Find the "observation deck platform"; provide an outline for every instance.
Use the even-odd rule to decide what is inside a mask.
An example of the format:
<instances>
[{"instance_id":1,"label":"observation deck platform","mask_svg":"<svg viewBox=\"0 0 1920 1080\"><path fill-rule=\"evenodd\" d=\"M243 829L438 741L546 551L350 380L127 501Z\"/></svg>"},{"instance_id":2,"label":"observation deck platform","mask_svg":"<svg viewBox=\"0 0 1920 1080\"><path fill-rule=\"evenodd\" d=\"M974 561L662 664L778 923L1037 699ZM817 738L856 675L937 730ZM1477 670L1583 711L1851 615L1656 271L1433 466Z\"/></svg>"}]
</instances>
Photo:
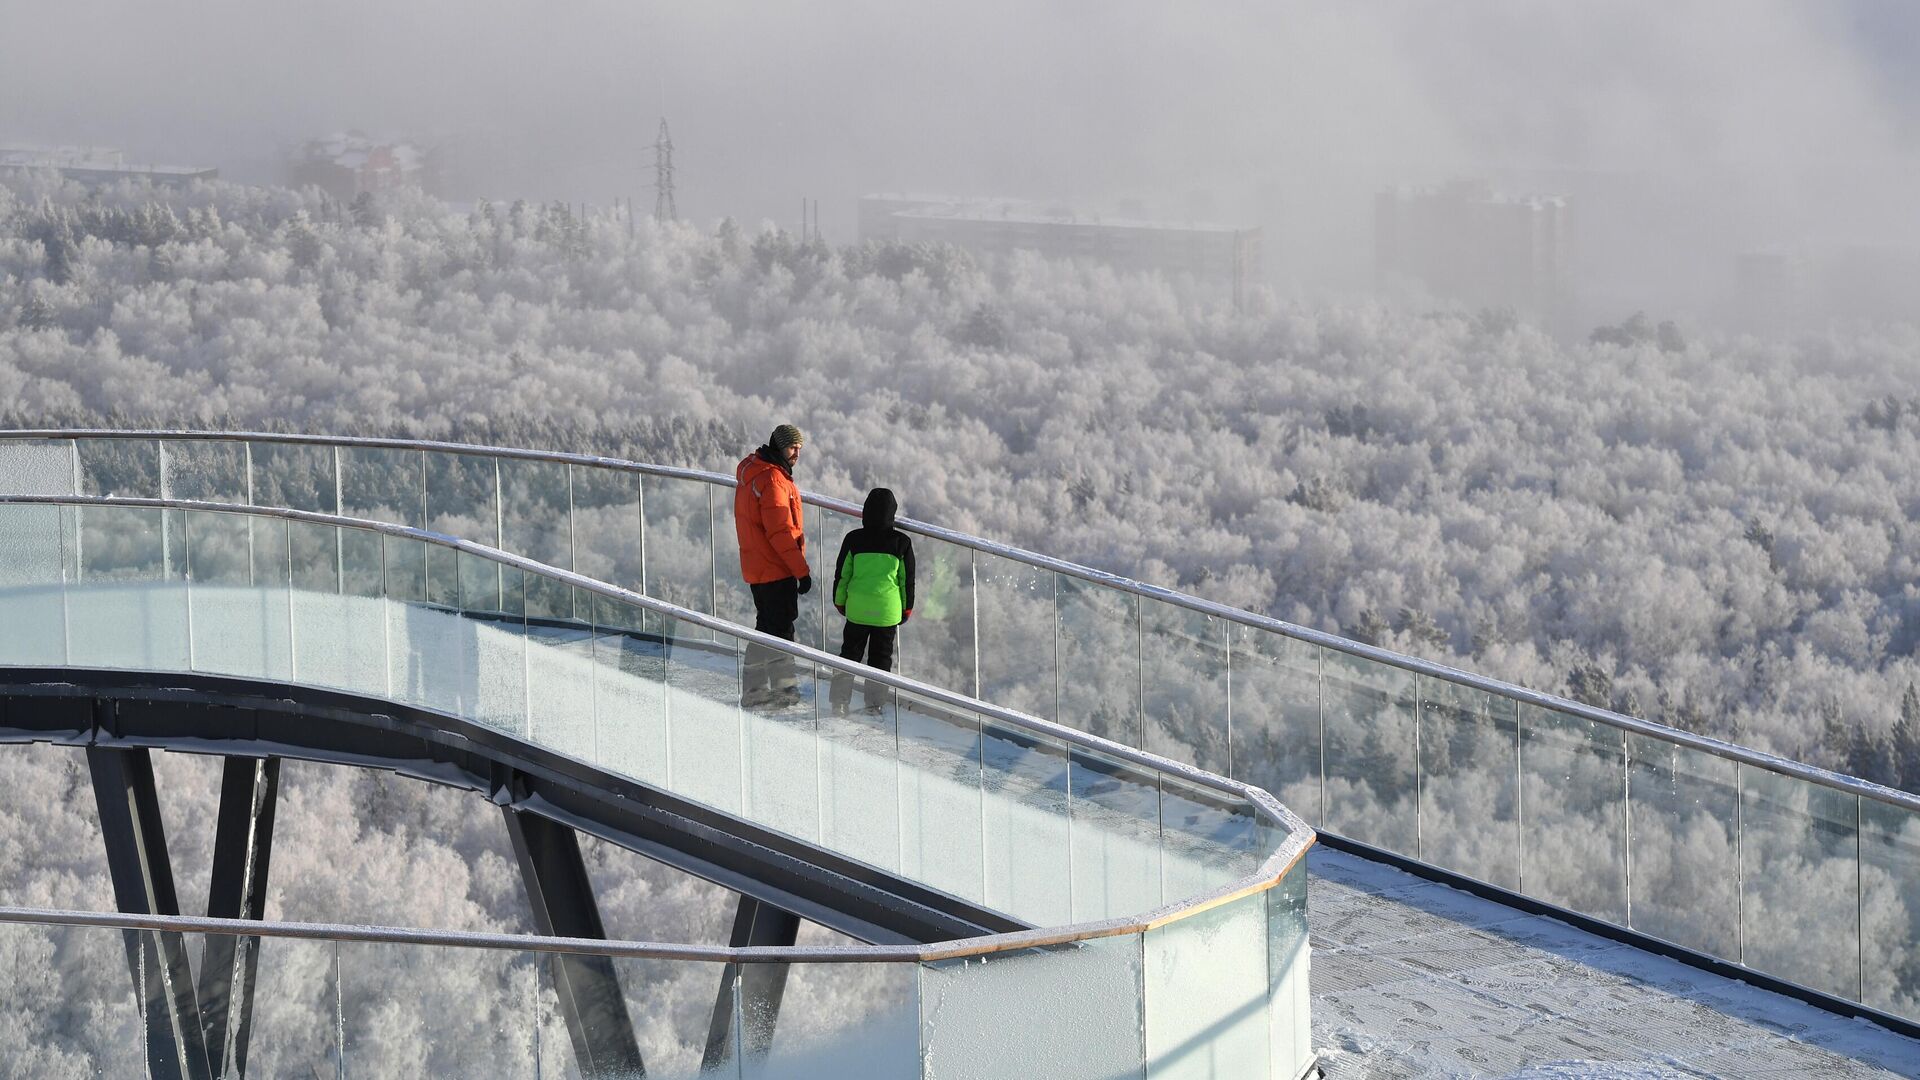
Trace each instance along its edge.
<instances>
[{"instance_id":1,"label":"observation deck platform","mask_svg":"<svg viewBox=\"0 0 1920 1080\"><path fill-rule=\"evenodd\" d=\"M1313 1034L1326 1080L1408 1080L1438 1077L1610 1078L1616 1080L1671 1078L1871 1078L1920 1076L1920 1041L1588 932L1324 846L1309 854L1309 907L1315 943L1312 977Z\"/></svg>"}]
</instances>

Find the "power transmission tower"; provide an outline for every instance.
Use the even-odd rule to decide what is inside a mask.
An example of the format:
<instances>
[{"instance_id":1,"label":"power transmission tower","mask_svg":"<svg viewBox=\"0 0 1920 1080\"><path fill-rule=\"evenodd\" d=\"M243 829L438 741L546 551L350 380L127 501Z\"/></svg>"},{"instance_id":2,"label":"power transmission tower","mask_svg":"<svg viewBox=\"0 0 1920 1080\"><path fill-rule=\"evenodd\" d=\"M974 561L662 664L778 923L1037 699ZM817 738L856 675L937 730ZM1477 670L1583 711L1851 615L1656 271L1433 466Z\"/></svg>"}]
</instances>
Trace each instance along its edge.
<instances>
[{"instance_id":1,"label":"power transmission tower","mask_svg":"<svg viewBox=\"0 0 1920 1080\"><path fill-rule=\"evenodd\" d=\"M654 145L656 177L656 201L654 216L657 220L677 220L677 214L675 203L674 172L672 157L673 147L667 121L662 116Z\"/></svg>"}]
</instances>

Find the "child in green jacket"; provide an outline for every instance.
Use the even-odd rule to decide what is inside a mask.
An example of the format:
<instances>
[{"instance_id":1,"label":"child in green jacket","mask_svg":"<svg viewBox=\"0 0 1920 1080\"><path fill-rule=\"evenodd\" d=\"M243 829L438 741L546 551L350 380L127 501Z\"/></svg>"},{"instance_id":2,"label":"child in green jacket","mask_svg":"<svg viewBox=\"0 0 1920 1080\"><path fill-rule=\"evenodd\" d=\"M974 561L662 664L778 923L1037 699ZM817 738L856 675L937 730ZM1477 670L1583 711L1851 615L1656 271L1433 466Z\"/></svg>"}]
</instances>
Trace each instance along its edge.
<instances>
[{"instance_id":1,"label":"child in green jacket","mask_svg":"<svg viewBox=\"0 0 1920 1080\"><path fill-rule=\"evenodd\" d=\"M915 567L913 547L908 536L894 527L898 506L895 496L888 488L874 488L865 499L861 527L847 533L835 564L833 598L836 609L847 619L840 656L885 671L892 670L898 626L913 615ZM834 678L829 698L836 714L846 714L852 693L852 676L840 671ZM865 695L867 712L880 712L878 697L870 687Z\"/></svg>"}]
</instances>

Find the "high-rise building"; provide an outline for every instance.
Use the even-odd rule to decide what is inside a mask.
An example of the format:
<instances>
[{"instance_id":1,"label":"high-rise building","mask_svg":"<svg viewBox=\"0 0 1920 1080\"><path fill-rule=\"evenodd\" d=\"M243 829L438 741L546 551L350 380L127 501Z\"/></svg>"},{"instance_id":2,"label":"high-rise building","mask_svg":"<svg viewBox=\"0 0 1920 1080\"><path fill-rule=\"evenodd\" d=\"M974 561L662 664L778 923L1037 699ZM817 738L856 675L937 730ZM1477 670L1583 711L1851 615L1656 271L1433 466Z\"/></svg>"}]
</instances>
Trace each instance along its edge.
<instances>
[{"instance_id":1,"label":"high-rise building","mask_svg":"<svg viewBox=\"0 0 1920 1080\"><path fill-rule=\"evenodd\" d=\"M89 185L109 184L124 180L143 180L157 185L183 186L197 180L213 180L218 178L218 170L211 167L158 164L129 164L122 151L109 147L0 145L0 171L51 170L70 180Z\"/></svg>"},{"instance_id":2,"label":"high-rise building","mask_svg":"<svg viewBox=\"0 0 1920 1080\"><path fill-rule=\"evenodd\" d=\"M1499 192L1483 181L1460 181L1434 187L1398 188L1382 192L1375 199L1375 262L1377 287L1386 296L1414 293L1475 308L1507 308L1549 321L1561 315L1565 302L1569 239L1568 199L1555 195L1515 195Z\"/></svg>"}]
</instances>

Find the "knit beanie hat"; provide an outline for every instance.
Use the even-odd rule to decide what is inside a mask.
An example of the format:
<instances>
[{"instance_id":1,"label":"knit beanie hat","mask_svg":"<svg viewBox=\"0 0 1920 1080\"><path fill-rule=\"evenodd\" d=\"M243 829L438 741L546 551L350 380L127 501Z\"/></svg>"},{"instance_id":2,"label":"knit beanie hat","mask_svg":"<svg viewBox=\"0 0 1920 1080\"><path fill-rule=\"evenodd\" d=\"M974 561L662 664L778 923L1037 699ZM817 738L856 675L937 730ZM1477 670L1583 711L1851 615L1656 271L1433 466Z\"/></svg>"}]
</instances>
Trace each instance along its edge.
<instances>
[{"instance_id":1,"label":"knit beanie hat","mask_svg":"<svg viewBox=\"0 0 1920 1080\"><path fill-rule=\"evenodd\" d=\"M767 443L776 450L783 450L789 447L803 447L806 439L800 429L791 424L781 424L774 429Z\"/></svg>"}]
</instances>

